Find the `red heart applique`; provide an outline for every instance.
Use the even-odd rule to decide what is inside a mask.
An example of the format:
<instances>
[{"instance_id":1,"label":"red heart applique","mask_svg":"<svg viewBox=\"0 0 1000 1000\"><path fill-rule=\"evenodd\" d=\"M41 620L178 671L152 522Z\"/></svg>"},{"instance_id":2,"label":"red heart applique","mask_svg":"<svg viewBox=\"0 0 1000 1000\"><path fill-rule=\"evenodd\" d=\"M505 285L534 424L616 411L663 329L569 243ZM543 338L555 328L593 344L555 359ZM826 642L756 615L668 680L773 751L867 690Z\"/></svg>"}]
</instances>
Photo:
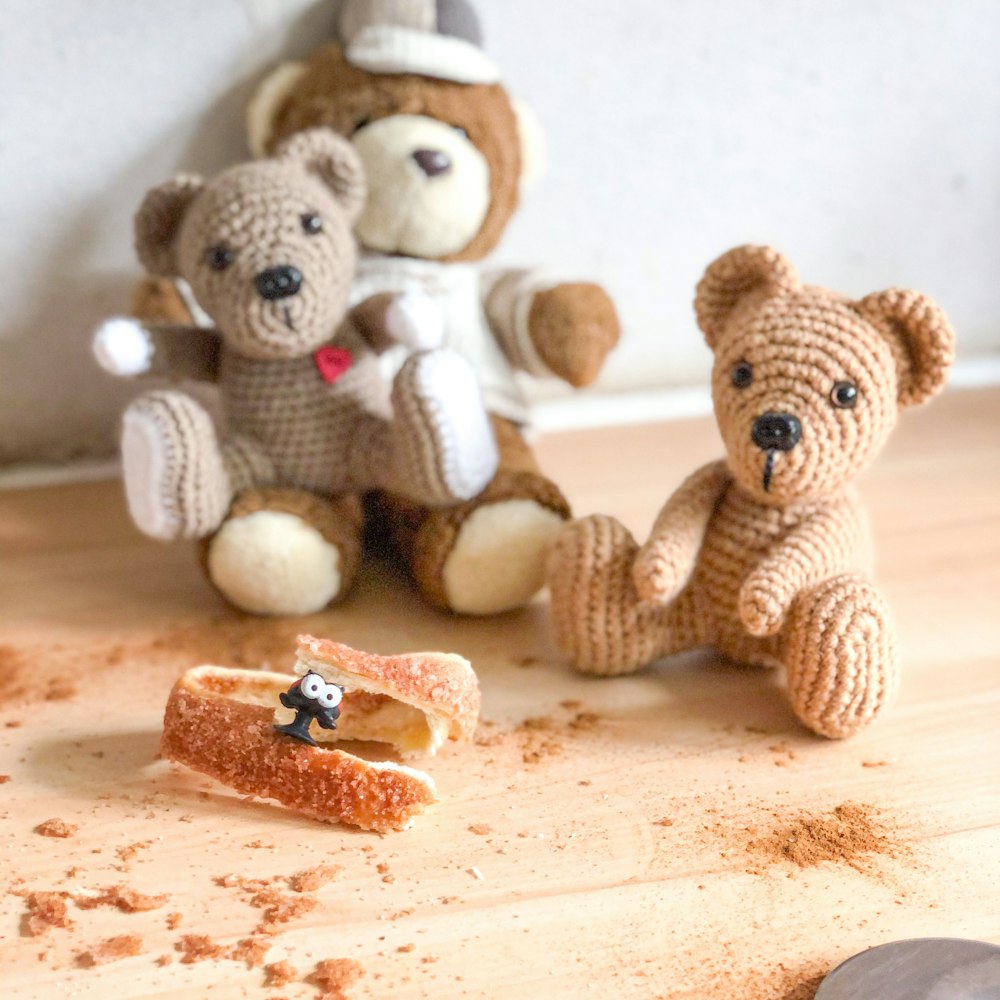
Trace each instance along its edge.
<instances>
[{"instance_id":1,"label":"red heart applique","mask_svg":"<svg viewBox=\"0 0 1000 1000\"><path fill-rule=\"evenodd\" d=\"M314 353L314 361L321 376L326 383L333 384L351 367L353 360L350 351L344 348L328 345L318 349Z\"/></svg>"}]
</instances>

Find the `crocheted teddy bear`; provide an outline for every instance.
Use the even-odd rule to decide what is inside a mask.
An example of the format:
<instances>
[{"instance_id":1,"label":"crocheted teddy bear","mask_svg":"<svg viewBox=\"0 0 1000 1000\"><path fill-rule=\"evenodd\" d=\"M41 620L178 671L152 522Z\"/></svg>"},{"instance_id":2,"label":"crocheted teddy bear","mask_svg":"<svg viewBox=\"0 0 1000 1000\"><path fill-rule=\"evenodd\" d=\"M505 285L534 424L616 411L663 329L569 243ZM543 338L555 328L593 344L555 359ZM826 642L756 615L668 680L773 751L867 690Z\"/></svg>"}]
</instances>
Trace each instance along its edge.
<instances>
[{"instance_id":1,"label":"crocheted teddy bear","mask_svg":"<svg viewBox=\"0 0 1000 1000\"><path fill-rule=\"evenodd\" d=\"M697 647L713 647L737 661L784 667L792 708L804 725L829 738L847 737L869 723L885 706L898 680L893 636L885 604L869 577L870 550L864 514L850 481L880 452L902 408L923 402L941 390L954 355L954 334L944 314L925 294L895 289L874 293L856 302L824 289L801 284L791 263L771 248L748 246L732 250L710 265L698 287L695 305L698 323L715 355L712 382L715 412L728 457L694 472L669 499L641 547L615 519L597 514L562 528L548 563L552 618L559 647L582 672L606 675L629 673L657 658Z\"/></svg>"},{"instance_id":2,"label":"crocheted teddy bear","mask_svg":"<svg viewBox=\"0 0 1000 1000\"><path fill-rule=\"evenodd\" d=\"M496 68L481 49L477 18L465 0L345 0L340 11L340 42L323 47L305 62L280 66L261 86L248 114L252 147L260 153L303 128L322 125L352 139L368 173L369 197L355 229L363 246L352 302L383 292L422 291L430 300L445 329L445 343L467 357L477 372L499 445L501 468L485 490L469 502L442 509L394 496L381 505L388 527L423 593L437 605L470 614L492 613L524 604L544 583L544 547L570 512L559 488L542 474L521 432L529 414L514 371L559 378L578 387L594 380L620 333L615 308L604 291L594 284L560 282L528 269L484 274L478 265L499 241L518 204L519 189L532 168L537 145L525 108L506 93Z\"/></svg>"},{"instance_id":3,"label":"crocheted teddy bear","mask_svg":"<svg viewBox=\"0 0 1000 1000\"><path fill-rule=\"evenodd\" d=\"M253 613L288 614L315 612L346 590L358 565L363 517L359 493L379 487L430 507L464 500L482 490L496 469L496 450L474 371L456 352L437 347L442 332L426 322L416 327L394 299L373 299L360 304L345 321L357 253L351 227L365 201L363 166L350 143L325 128L299 133L279 146L271 159L235 166L208 182L187 174L149 191L134 221L138 257L153 275L184 278L215 327L149 327L128 319L109 320L96 334L94 348L101 366L116 375L163 374L217 382L227 426L223 434L197 399L175 388L149 392L130 404L123 417L122 453L127 501L138 527L153 538L206 538L205 561L210 578L232 603ZM379 368L377 353L397 342L412 352L389 388Z\"/></svg>"}]
</instances>

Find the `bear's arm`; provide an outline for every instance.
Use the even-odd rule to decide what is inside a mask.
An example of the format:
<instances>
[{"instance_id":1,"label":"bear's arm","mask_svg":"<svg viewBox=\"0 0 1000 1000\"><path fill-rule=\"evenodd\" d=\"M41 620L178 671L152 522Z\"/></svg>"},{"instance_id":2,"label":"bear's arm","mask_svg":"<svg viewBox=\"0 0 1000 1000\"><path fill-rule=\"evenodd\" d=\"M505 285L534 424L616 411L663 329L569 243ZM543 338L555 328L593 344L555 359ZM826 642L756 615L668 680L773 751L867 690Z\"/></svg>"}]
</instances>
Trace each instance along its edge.
<instances>
[{"instance_id":1,"label":"bear's arm","mask_svg":"<svg viewBox=\"0 0 1000 1000\"><path fill-rule=\"evenodd\" d=\"M215 330L194 326L152 325L125 316L106 320L95 333L92 346L95 357L102 368L111 374L122 377L150 375L206 381L217 380L222 340Z\"/></svg>"},{"instance_id":2,"label":"bear's arm","mask_svg":"<svg viewBox=\"0 0 1000 1000\"><path fill-rule=\"evenodd\" d=\"M678 595L690 578L710 520L731 481L731 476L723 460L705 466L693 473L668 500L657 517L648 540L640 549L633 565L633 580L640 598L651 603L667 603Z\"/></svg>"},{"instance_id":3,"label":"bear's arm","mask_svg":"<svg viewBox=\"0 0 1000 1000\"><path fill-rule=\"evenodd\" d=\"M815 510L777 542L747 576L741 587L738 607L740 618L752 635L763 636L776 634L780 630L795 599L804 591L841 573L866 569L870 554L867 524L862 507L849 495L833 505Z\"/></svg>"},{"instance_id":4,"label":"bear's arm","mask_svg":"<svg viewBox=\"0 0 1000 1000\"><path fill-rule=\"evenodd\" d=\"M381 353L397 345L402 345L413 351L430 350L441 346L444 338L444 317L437 303L427 294L417 290L400 293L386 292L375 294L351 309L350 320L356 331L376 353Z\"/></svg>"},{"instance_id":5,"label":"bear's arm","mask_svg":"<svg viewBox=\"0 0 1000 1000\"><path fill-rule=\"evenodd\" d=\"M555 376L575 387L585 386L596 379L608 354L620 338L620 325L614 305L605 291L597 284L556 282L538 270L511 270L484 275L482 279L482 294L485 312L492 332L513 366L536 376Z\"/></svg>"}]
</instances>

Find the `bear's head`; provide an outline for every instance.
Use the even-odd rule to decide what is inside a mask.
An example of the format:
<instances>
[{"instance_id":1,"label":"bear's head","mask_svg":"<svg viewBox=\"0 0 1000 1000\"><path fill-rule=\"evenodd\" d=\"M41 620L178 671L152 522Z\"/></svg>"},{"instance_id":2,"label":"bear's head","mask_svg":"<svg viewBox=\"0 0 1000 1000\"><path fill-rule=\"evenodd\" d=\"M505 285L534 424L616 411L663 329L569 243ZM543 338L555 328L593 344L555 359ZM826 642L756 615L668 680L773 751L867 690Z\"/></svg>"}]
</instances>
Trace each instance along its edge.
<instances>
[{"instance_id":1,"label":"bear's head","mask_svg":"<svg viewBox=\"0 0 1000 1000\"><path fill-rule=\"evenodd\" d=\"M374 251L450 262L480 260L496 246L517 206L521 183L532 173L540 156L540 138L536 123L524 105L512 99L497 80L498 74L479 49L478 22L465 0L413 0L409 3L345 0L340 25L341 42L324 46L304 62L283 64L262 83L247 111L251 149L259 156L300 130L323 125L352 140L368 177L368 200L355 230L363 246Z\"/></svg>"},{"instance_id":2,"label":"bear's head","mask_svg":"<svg viewBox=\"0 0 1000 1000\"><path fill-rule=\"evenodd\" d=\"M273 158L237 165L209 181L185 174L148 192L135 218L135 245L142 264L154 275L184 279L229 345L246 356L267 360L295 357L309 353L332 336L346 310L356 262L355 242L351 230L365 200L364 172L352 145L326 129L301 132L278 147Z\"/></svg>"},{"instance_id":3,"label":"bear's head","mask_svg":"<svg viewBox=\"0 0 1000 1000\"><path fill-rule=\"evenodd\" d=\"M779 253L767 247L743 246L730 251L710 265L698 286L695 304L698 323L714 355L712 386L716 415L733 476L745 490L767 504L781 505L818 498L844 486L877 455L895 424L899 409L926 401L943 387L954 356L954 333L945 315L926 294L896 289L877 292L855 301L818 287L802 285L792 264Z\"/></svg>"}]
</instances>

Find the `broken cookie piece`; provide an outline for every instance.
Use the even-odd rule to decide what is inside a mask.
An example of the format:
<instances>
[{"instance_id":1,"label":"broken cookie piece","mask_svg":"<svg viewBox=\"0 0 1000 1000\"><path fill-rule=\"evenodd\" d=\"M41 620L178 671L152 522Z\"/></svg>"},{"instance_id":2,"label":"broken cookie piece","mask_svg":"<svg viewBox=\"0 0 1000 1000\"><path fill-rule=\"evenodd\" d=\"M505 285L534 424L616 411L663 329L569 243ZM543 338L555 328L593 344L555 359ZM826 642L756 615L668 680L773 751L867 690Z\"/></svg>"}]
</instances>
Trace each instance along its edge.
<instances>
[{"instance_id":1,"label":"broken cookie piece","mask_svg":"<svg viewBox=\"0 0 1000 1000\"><path fill-rule=\"evenodd\" d=\"M469 662L456 654L420 653L385 656L359 651L332 641L301 634L298 638L296 673L302 677L312 672L345 690L337 729L316 733L317 741L357 739L389 743L401 753L436 753L446 740L466 740L472 737L479 719L480 693L477 678ZM293 712L279 708L275 719L280 722L291 721Z\"/></svg>"},{"instance_id":2,"label":"broken cookie piece","mask_svg":"<svg viewBox=\"0 0 1000 1000\"><path fill-rule=\"evenodd\" d=\"M163 756L205 773L244 794L274 799L290 808L320 820L338 822L380 832L403 829L436 798L433 779L423 772L389 761L366 761L343 749L313 747L279 734L272 724L289 721L288 709L275 708L293 678L285 674L204 666L189 670L176 682L168 700L160 749ZM314 671L346 689L338 730L320 732L325 739L387 742L402 752L435 752L446 739L466 739L475 729L479 705L478 681L468 661L450 654L430 653L383 657L304 635L299 640L298 674Z\"/></svg>"}]
</instances>

